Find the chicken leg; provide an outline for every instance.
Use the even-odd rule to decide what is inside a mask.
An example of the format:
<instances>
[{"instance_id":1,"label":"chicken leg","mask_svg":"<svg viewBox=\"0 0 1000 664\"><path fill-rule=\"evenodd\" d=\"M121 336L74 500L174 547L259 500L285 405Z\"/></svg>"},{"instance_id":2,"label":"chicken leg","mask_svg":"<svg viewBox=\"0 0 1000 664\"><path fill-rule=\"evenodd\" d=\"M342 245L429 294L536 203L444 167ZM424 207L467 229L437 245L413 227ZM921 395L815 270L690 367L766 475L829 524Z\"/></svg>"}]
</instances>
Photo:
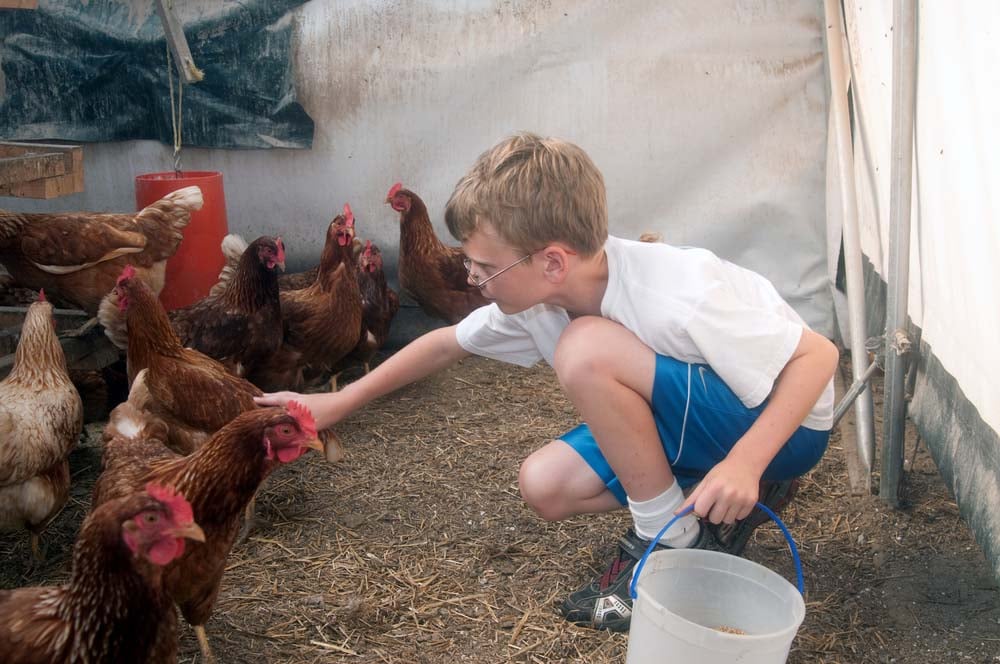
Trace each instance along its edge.
<instances>
[{"instance_id":1,"label":"chicken leg","mask_svg":"<svg viewBox=\"0 0 1000 664\"><path fill-rule=\"evenodd\" d=\"M30 543L33 559L38 562L42 562L43 558L40 546L40 537L38 533L32 531L30 534Z\"/></svg>"},{"instance_id":2,"label":"chicken leg","mask_svg":"<svg viewBox=\"0 0 1000 664\"><path fill-rule=\"evenodd\" d=\"M195 625L194 627L205 664L216 664L217 660L215 658L208 641L205 629L203 625Z\"/></svg>"},{"instance_id":3,"label":"chicken leg","mask_svg":"<svg viewBox=\"0 0 1000 664\"><path fill-rule=\"evenodd\" d=\"M66 337L81 338L86 336L99 325L99 319L96 317L92 317L86 321L79 327L64 332L59 336Z\"/></svg>"}]
</instances>

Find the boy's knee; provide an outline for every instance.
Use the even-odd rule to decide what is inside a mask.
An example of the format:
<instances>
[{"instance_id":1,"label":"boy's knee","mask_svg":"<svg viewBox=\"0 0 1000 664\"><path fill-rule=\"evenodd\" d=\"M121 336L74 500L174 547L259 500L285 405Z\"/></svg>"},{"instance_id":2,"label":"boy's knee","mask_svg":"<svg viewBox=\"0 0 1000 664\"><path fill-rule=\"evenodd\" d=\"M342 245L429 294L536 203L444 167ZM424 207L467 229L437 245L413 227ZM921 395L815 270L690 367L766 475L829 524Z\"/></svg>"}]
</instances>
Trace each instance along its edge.
<instances>
[{"instance_id":1,"label":"boy's knee","mask_svg":"<svg viewBox=\"0 0 1000 664\"><path fill-rule=\"evenodd\" d=\"M566 516L563 512L558 489L552 479L552 471L539 455L533 454L522 462L519 473L519 489L522 497L526 504L542 518L548 521L558 521Z\"/></svg>"},{"instance_id":2,"label":"boy's knee","mask_svg":"<svg viewBox=\"0 0 1000 664\"><path fill-rule=\"evenodd\" d=\"M607 350L600 341L600 333L603 320L597 317L587 316L573 320L561 334L553 357L553 367L563 385L571 384L580 378L592 377L595 373L599 373Z\"/></svg>"}]
</instances>

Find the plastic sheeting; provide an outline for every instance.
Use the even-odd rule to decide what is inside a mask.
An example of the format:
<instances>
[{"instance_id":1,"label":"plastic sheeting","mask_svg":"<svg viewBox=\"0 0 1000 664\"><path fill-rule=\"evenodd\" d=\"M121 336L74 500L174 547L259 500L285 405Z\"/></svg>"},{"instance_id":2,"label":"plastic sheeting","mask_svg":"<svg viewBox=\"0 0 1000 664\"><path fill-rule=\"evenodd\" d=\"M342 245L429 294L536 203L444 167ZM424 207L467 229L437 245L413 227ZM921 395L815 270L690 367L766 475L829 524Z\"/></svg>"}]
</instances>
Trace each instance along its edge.
<instances>
[{"instance_id":1,"label":"plastic sheeting","mask_svg":"<svg viewBox=\"0 0 1000 664\"><path fill-rule=\"evenodd\" d=\"M89 142L150 138L173 145L166 49L162 25L151 1L80 0L47 0L35 11L0 11L0 137L7 139L58 139ZM190 145L249 148L285 147L306 149L312 144L313 122L295 99L290 57L292 29L288 13L306 0L253 0L241 2L215 2L194 16L182 16L194 62L205 72L205 80L183 88L183 144Z\"/></svg>"},{"instance_id":2,"label":"plastic sheeting","mask_svg":"<svg viewBox=\"0 0 1000 664\"><path fill-rule=\"evenodd\" d=\"M1000 352L994 340L1000 327L1000 309L996 303L996 285L1000 278L1000 230L995 222L1000 215L1000 204L994 184L1000 176L1000 131L995 120L1000 111L1000 70L995 65L1000 52L986 27L1000 23L1000 4L985 0L944 7L935 2L920 2L918 18L918 95L916 112L909 297L909 314L948 371L953 374L989 424L1000 432L1000 384L983 366L1000 366ZM846 2L855 84L855 163L863 250L883 278L887 279L890 181L892 3L888 0L872 3Z\"/></svg>"},{"instance_id":3,"label":"plastic sheeting","mask_svg":"<svg viewBox=\"0 0 1000 664\"><path fill-rule=\"evenodd\" d=\"M479 153L513 131L528 130L572 140L587 150L604 175L608 191L610 231L627 238L658 230L669 243L702 246L768 277L813 327L828 335L833 332L824 209L827 85L824 72L823 9L817 0L635 0L625 4L596 0L311 0L294 14L294 62L299 99L317 125L312 151L240 152L184 149L184 168L224 172L230 228L248 235L282 232L292 268L317 260L325 226L346 201L354 208L360 238L371 238L383 248L389 279L394 279L399 230L396 214L383 203L391 184L399 180L424 198L439 236L451 243L441 215L451 190ZM169 149L148 143L89 146L86 151L87 192L82 195L48 204L15 203L40 209L131 207L131 175L170 168Z\"/></svg>"}]
</instances>

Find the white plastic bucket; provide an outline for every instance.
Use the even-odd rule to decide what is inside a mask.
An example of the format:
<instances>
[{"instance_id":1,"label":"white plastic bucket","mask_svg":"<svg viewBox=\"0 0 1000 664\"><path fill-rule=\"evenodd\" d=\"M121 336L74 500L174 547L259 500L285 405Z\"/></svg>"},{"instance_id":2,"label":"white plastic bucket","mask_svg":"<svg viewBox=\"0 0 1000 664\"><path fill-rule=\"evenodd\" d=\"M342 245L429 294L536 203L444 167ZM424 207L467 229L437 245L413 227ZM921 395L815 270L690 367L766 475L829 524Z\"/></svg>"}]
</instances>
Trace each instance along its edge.
<instances>
[{"instance_id":1,"label":"white plastic bucket","mask_svg":"<svg viewBox=\"0 0 1000 664\"><path fill-rule=\"evenodd\" d=\"M704 664L780 664L786 661L791 645L806 612L801 590L801 569L796 548L787 530L777 517L765 508L787 536L796 566L799 589L766 567L739 557L719 552L690 549L666 550L650 554L648 550L637 568L632 590L634 599L626 664L643 664L685 662ZM658 541L673 521L656 537Z\"/></svg>"}]
</instances>

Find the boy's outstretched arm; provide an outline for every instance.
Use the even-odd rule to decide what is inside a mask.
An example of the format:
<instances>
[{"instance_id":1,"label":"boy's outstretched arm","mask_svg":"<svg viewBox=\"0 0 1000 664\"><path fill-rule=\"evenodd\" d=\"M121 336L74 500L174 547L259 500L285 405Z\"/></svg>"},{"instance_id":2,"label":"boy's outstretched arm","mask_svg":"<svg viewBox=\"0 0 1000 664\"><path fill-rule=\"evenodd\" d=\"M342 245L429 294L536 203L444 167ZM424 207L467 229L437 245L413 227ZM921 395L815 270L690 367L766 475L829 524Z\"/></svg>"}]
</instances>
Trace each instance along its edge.
<instances>
[{"instance_id":1,"label":"boy's outstretched arm","mask_svg":"<svg viewBox=\"0 0 1000 664\"><path fill-rule=\"evenodd\" d=\"M820 334L805 328L797 347L776 380L768 403L756 421L730 451L726 458L716 465L695 488L678 511L694 503L694 512L714 523L731 523L748 515L757 501L761 476L782 447L804 420L819 398L836 370L839 353L835 345Z\"/></svg>"},{"instance_id":2,"label":"boy's outstretched arm","mask_svg":"<svg viewBox=\"0 0 1000 664\"><path fill-rule=\"evenodd\" d=\"M367 375L347 385L341 391L330 393L302 394L287 391L268 394L255 398L256 404L266 406L282 406L293 399L302 403L311 410L319 429L327 428L343 419L355 410L377 398L444 368L469 355L457 342L454 325L431 331L421 336L394 354Z\"/></svg>"}]
</instances>

